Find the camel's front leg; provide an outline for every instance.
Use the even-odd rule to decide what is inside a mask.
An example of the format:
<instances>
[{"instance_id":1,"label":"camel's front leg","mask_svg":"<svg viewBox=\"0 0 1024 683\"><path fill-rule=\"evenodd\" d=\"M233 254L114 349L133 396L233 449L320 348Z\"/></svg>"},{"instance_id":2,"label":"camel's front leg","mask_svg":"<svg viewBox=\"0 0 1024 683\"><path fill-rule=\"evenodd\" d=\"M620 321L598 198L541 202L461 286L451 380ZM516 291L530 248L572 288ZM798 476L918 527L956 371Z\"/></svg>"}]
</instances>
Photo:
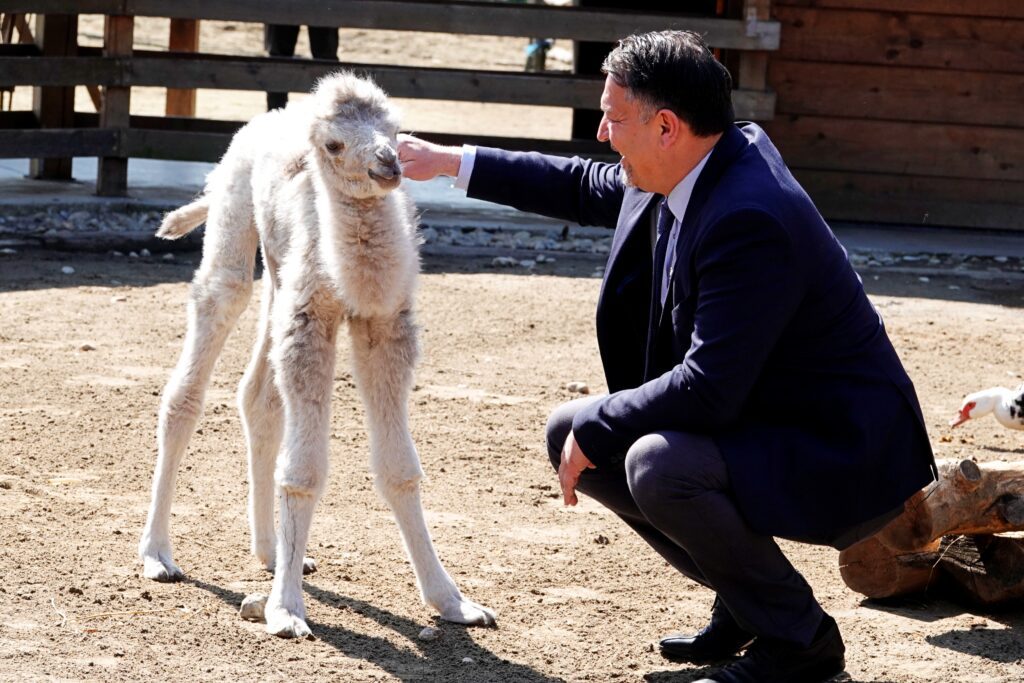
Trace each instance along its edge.
<instances>
[{"instance_id":1,"label":"camel's front leg","mask_svg":"<svg viewBox=\"0 0 1024 683\"><path fill-rule=\"evenodd\" d=\"M371 465L377 489L392 509L414 569L424 601L436 609L445 620L472 625L495 625L495 617L492 611L464 598L438 559L426 526L420 501L419 484L423 472L408 429L407 404L417 352L416 329L409 310L390 318L353 318L350 323L353 348L354 375L365 405L371 447Z\"/></svg>"},{"instance_id":2,"label":"camel's front leg","mask_svg":"<svg viewBox=\"0 0 1024 683\"><path fill-rule=\"evenodd\" d=\"M313 512L325 485L327 472L331 390L335 359L335 345L338 317L336 309L313 296L312 300L293 302L290 297L282 297L275 301L272 360L285 411L285 434L275 474L280 504L280 521L277 540L275 577L265 610L267 632L284 637L304 637L312 634L306 623L302 591L303 559Z\"/></svg>"}]
</instances>

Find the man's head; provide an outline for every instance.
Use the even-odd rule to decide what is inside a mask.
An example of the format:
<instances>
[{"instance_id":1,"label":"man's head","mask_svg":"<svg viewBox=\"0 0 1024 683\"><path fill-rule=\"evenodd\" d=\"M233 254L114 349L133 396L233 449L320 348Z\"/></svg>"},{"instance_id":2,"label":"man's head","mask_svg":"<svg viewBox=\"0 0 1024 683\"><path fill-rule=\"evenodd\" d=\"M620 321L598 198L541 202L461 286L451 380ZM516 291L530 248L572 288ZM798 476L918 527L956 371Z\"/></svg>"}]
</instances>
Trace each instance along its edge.
<instances>
[{"instance_id":1,"label":"man's head","mask_svg":"<svg viewBox=\"0 0 1024 683\"><path fill-rule=\"evenodd\" d=\"M683 31L665 31L628 36L605 59L602 70L607 76L600 106L605 114L598 129L598 139L609 142L622 155L627 181L645 190L666 193L698 162L734 119L731 97L731 77L696 33ZM678 169L679 162L690 164L688 168Z\"/></svg>"}]
</instances>

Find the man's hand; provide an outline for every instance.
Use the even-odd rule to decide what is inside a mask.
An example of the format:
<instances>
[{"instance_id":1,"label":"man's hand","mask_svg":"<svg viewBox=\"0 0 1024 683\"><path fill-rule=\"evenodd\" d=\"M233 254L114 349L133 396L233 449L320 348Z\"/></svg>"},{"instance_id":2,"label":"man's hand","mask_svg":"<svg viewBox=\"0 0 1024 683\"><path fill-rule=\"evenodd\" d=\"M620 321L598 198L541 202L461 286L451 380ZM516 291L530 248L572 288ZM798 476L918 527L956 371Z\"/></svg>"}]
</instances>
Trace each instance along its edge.
<instances>
[{"instance_id":1,"label":"man's hand","mask_svg":"<svg viewBox=\"0 0 1024 683\"><path fill-rule=\"evenodd\" d=\"M561 453L561 461L558 472L559 480L564 502L568 506L575 506L578 501L575 491L579 478L583 470L596 468L583 453L575 439L574 435L571 430L567 437Z\"/></svg>"},{"instance_id":2,"label":"man's hand","mask_svg":"<svg viewBox=\"0 0 1024 683\"><path fill-rule=\"evenodd\" d=\"M399 134L398 139L398 153L404 176L412 180L421 181L430 180L440 175L457 176L461 165L462 151L461 147L447 147L431 143L406 134Z\"/></svg>"}]
</instances>

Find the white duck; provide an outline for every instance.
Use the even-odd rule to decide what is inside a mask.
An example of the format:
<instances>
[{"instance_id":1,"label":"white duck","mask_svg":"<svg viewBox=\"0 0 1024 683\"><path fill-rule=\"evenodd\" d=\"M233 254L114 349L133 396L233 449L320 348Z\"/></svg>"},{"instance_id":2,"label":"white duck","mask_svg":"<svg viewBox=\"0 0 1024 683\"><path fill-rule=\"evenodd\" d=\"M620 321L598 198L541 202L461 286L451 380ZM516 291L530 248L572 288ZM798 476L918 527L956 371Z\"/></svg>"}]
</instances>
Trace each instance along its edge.
<instances>
[{"instance_id":1,"label":"white duck","mask_svg":"<svg viewBox=\"0 0 1024 683\"><path fill-rule=\"evenodd\" d=\"M1024 430L1024 384L1013 390L1000 387L996 387L969 394L964 399L957 417L948 422L951 427L955 427L969 420L993 413L995 417L1003 426L1013 429Z\"/></svg>"}]
</instances>

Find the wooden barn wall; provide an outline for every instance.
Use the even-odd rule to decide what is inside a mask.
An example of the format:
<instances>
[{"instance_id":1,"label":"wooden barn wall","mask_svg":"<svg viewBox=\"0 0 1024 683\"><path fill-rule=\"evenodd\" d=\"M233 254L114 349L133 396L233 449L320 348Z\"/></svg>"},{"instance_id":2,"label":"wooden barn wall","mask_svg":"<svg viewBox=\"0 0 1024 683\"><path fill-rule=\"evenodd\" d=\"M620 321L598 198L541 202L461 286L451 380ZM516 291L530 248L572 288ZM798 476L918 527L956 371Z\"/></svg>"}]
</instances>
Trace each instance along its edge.
<instances>
[{"instance_id":1,"label":"wooden barn wall","mask_svg":"<svg viewBox=\"0 0 1024 683\"><path fill-rule=\"evenodd\" d=\"M780 49L769 57L768 81L777 93L776 117L764 125L796 175L828 219L1024 230L1024 0L774 0L773 13L782 25Z\"/></svg>"}]
</instances>

